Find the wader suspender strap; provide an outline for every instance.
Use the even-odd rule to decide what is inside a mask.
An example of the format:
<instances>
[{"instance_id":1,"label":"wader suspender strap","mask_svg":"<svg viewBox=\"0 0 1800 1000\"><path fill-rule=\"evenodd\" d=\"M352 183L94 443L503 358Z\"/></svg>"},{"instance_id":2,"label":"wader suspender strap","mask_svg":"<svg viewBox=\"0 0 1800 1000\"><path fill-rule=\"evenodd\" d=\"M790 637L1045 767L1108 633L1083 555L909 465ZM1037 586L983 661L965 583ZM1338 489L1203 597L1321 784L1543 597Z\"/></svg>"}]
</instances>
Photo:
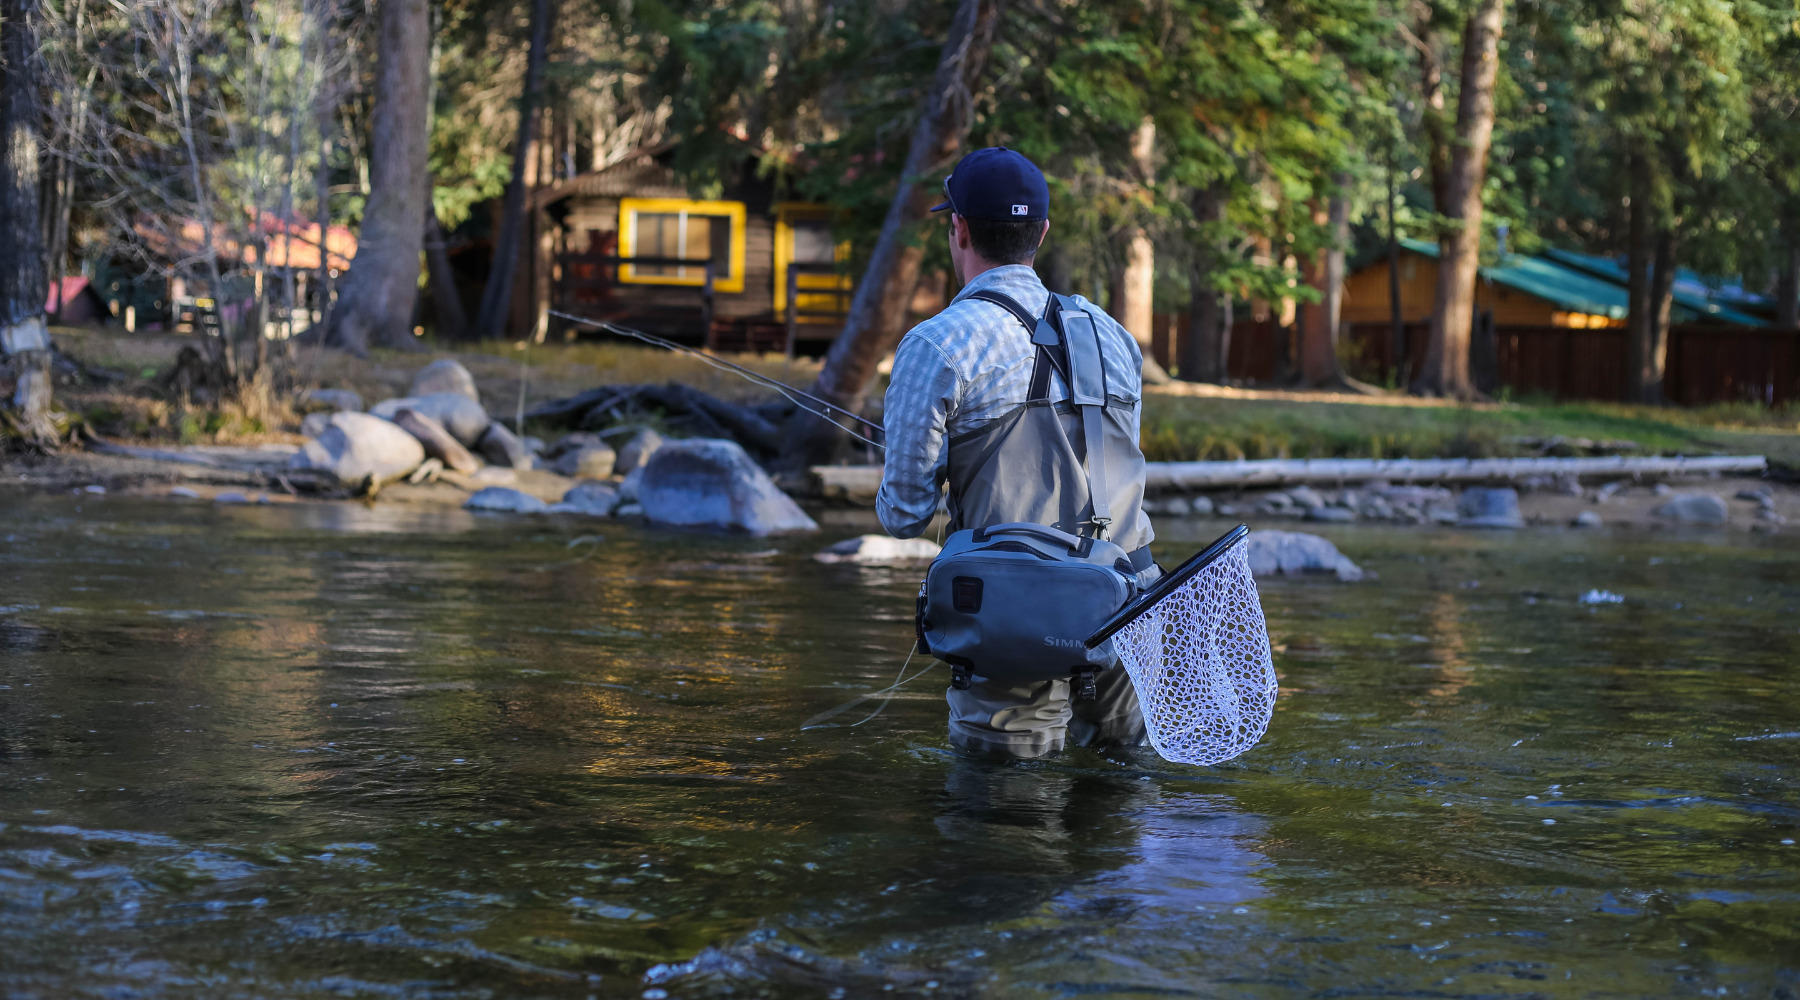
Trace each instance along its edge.
<instances>
[{"instance_id":1,"label":"wader suspender strap","mask_svg":"<svg viewBox=\"0 0 1800 1000\"><path fill-rule=\"evenodd\" d=\"M1093 523L1096 537L1104 539L1112 521L1106 484L1102 421L1105 402L1104 371L1093 319L1066 297L1050 294L1044 318L1033 319L1020 303L1003 293L983 289L967 296L1001 306L1013 314L1031 333L1038 352L1028 399L1047 398L1051 365L1063 376L1083 425Z\"/></svg>"}]
</instances>

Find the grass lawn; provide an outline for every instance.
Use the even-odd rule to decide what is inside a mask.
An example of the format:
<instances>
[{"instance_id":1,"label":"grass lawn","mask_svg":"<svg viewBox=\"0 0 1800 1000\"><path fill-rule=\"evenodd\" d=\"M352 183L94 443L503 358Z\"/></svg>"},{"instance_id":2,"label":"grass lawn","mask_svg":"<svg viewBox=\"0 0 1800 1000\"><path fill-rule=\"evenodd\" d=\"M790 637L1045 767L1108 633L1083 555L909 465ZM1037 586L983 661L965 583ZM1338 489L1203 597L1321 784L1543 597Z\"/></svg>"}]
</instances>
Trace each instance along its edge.
<instances>
[{"instance_id":1,"label":"grass lawn","mask_svg":"<svg viewBox=\"0 0 1800 1000\"><path fill-rule=\"evenodd\" d=\"M1321 401L1314 393L1298 399L1186 397L1154 393L1147 395L1143 419L1143 446L1148 458L1159 461L1293 457L1479 457L1539 454L1539 450L1515 439L1560 437L1635 442L1640 448L1627 454L1762 454L1783 465L1800 467L1800 411L1740 404L1684 409L1591 402L1526 402L1462 406L1388 399L1365 401Z\"/></svg>"},{"instance_id":2,"label":"grass lawn","mask_svg":"<svg viewBox=\"0 0 1800 1000\"><path fill-rule=\"evenodd\" d=\"M1238 393L1245 398L1184 395L1180 389L1147 393L1142 438L1147 457L1155 461L1290 457L1472 457L1539 453L1514 439L1560 437L1635 442L1641 454L1764 454L1774 463L1800 469L1800 410L1740 404L1686 410L1616 404L1531 401L1460 406L1402 397L1365 398L1304 393ZM738 376L712 368L700 360L651 348L612 342L536 346L521 352L510 343L496 342L417 352L376 351L367 359L305 347L297 350L298 371L305 384L357 390L368 404L405 393L414 372L435 358L454 357L472 371L491 414L507 419L517 412L522 388L526 406L606 383L658 383L674 380L734 401L754 402L775 397ZM102 432L133 438L231 443L280 438L299 432L299 414L277 410L247 418L227 411L184 411L176 400L165 399L156 382L191 336L57 328L57 345L80 360L128 375L124 384L57 386L61 406L85 417ZM730 360L801 387L809 385L820 367L815 361L770 355Z\"/></svg>"}]
</instances>

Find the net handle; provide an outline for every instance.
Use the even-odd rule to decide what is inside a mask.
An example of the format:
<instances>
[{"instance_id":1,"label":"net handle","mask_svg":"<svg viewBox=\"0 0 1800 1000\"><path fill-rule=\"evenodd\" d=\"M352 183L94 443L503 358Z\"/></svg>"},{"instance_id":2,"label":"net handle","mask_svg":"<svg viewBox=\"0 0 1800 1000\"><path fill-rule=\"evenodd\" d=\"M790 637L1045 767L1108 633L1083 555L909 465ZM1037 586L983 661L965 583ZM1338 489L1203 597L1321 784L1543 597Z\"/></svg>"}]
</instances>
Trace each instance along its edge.
<instances>
[{"instance_id":1,"label":"net handle","mask_svg":"<svg viewBox=\"0 0 1800 1000\"><path fill-rule=\"evenodd\" d=\"M1246 537L1250 530L1247 525L1240 523L1168 574L1137 598L1121 608L1083 642L1085 648L1091 649L1101 644L1155 606L1198 573L1214 562Z\"/></svg>"}]
</instances>

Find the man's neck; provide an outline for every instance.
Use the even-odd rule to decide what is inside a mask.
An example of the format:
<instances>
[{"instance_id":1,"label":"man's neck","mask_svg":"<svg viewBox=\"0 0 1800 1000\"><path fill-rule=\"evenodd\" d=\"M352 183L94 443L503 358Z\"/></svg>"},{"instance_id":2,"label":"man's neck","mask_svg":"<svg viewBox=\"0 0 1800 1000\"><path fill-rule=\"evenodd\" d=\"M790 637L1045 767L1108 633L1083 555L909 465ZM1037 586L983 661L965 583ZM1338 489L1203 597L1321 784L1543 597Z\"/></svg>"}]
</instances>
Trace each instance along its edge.
<instances>
[{"instance_id":1,"label":"man's neck","mask_svg":"<svg viewBox=\"0 0 1800 1000\"><path fill-rule=\"evenodd\" d=\"M961 284L966 286L971 283L982 274L995 269L1012 265L993 263L972 254L965 259Z\"/></svg>"}]
</instances>

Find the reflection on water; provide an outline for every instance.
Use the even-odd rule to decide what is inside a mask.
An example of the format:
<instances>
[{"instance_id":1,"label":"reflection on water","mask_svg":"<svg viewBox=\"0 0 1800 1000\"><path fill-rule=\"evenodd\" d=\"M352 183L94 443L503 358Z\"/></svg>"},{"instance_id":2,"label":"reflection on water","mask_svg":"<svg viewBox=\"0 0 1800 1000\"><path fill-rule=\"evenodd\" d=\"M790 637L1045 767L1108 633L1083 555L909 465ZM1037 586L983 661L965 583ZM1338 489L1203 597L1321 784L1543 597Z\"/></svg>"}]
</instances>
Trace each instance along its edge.
<instances>
[{"instance_id":1,"label":"reflection on water","mask_svg":"<svg viewBox=\"0 0 1800 1000\"><path fill-rule=\"evenodd\" d=\"M915 571L816 565L805 557L827 539L751 540L344 504L222 509L113 498L28 498L0 513L0 991L10 996L796 996L1791 995L1800 991L1797 875L1800 580L1793 542L1702 534L1468 534L1343 528L1338 541L1382 576L1374 585L1278 580L1264 586L1283 692L1268 739L1245 758L1211 770L1167 765L1146 750L1071 753L1021 765L958 758L945 743L940 674L921 679L868 725L798 732L799 721L890 680L908 645ZM1164 530L1164 562L1207 540L1211 523ZM1622 605L1581 606L1575 596L1597 586L1626 596Z\"/></svg>"}]
</instances>

